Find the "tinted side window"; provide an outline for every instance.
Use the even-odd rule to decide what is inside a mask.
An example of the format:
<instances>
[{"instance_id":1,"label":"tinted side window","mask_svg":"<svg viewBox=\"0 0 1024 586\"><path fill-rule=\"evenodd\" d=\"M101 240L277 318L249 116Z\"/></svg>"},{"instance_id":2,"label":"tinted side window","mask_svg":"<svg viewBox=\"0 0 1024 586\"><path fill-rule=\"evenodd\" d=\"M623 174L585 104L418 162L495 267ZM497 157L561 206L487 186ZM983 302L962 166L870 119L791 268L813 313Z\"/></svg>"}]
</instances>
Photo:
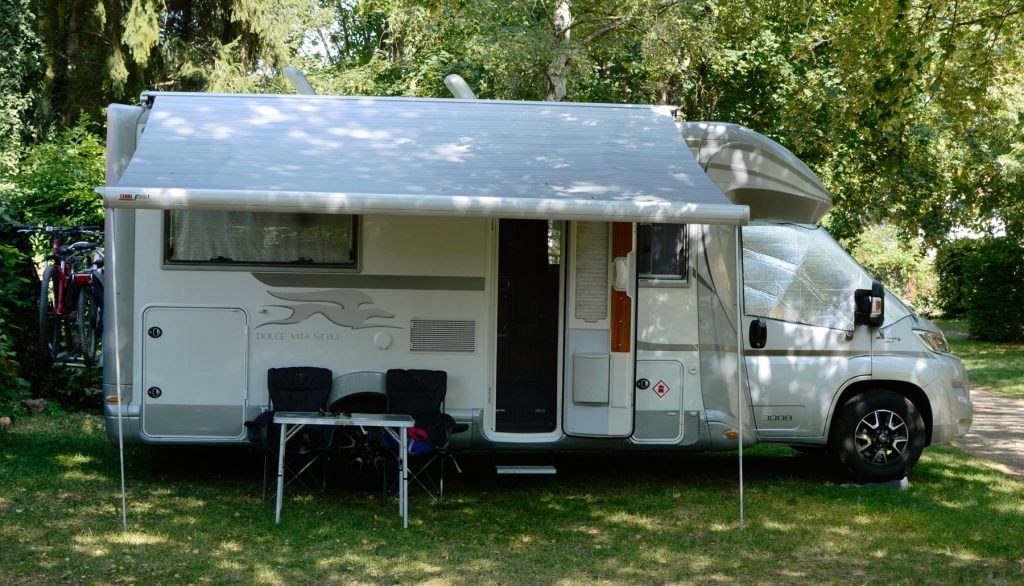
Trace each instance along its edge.
<instances>
[{"instance_id":1,"label":"tinted side window","mask_svg":"<svg viewBox=\"0 0 1024 586\"><path fill-rule=\"evenodd\" d=\"M637 224L637 239L638 247L637 260L639 277L643 279L660 279L686 282L688 275L688 244L685 225L673 224Z\"/></svg>"}]
</instances>

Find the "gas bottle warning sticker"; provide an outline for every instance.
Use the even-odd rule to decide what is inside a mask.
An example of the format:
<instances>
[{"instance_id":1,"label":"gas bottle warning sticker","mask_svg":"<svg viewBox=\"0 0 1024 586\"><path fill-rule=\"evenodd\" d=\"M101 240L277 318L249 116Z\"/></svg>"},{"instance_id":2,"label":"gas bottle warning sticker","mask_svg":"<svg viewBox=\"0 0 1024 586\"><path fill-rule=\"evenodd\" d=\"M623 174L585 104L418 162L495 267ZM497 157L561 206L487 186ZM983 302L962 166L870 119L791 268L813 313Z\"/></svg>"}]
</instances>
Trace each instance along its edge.
<instances>
[{"instance_id":1,"label":"gas bottle warning sticker","mask_svg":"<svg viewBox=\"0 0 1024 586\"><path fill-rule=\"evenodd\" d=\"M655 385L653 385L652 389L658 396L660 398L664 397L671 389L663 380L659 380Z\"/></svg>"}]
</instances>

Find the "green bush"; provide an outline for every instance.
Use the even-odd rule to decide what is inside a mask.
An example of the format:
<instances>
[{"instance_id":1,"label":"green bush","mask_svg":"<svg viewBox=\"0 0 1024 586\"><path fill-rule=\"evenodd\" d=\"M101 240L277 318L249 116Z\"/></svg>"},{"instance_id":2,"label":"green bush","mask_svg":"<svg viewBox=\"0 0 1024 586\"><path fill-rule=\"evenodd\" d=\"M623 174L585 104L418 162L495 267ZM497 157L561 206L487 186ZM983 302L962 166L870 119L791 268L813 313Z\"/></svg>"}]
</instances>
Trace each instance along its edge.
<instances>
[{"instance_id":1,"label":"green bush","mask_svg":"<svg viewBox=\"0 0 1024 586\"><path fill-rule=\"evenodd\" d=\"M22 368L16 341L25 334L23 324L19 324L18 315L19 311L33 306L26 298L26 294L30 287L30 279L25 276L26 265L24 252L8 242L9 236L5 234L0 241L0 324L4 324L0 329L0 411L6 410L4 406L8 406L29 395L29 382L22 374Z\"/></svg>"},{"instance_id":2,"label":"green bush","mask_svg":"<svg viewBox=\"0 0 1024 586\"><path fill-rule=\"evenodd\" d=\"M936 313L934 302L937 280L931 263L916 241L911 241L901 238L896 227L891 225L880 225L865 229L854 241L843 243L857 262L890 291L911 306L919 313L926 315Z\"/></svg>"},{"instance_id":3,"label":"green bush","mask_svg":"<svg viewBox=\"0 0 1024 586\"><path fill-rule=\"evenodd\" d=\"M962 316L966 318L971 336L979 339L997 341L1024 341L1024 245L1005 237L955 241L940 249L936 263L941 284L941 306L949 316Z\"/></svg>"},{"instance_id":4,"label":"green bush","mask_svg":"<svg viewBox=\"0 0 1024 586\"><path fill-rule=\"evenodd\" d=\"M935 270L939 281L941 285L936 292L936 301L939 309L946 318L960 318L966 315L968 305L967 301L970 297L973 290L971 280L966 277L966 267L969 261L977 252L979 240L975 239L965 238L947 243L938 249L935 260Z\"/></svg>"},{"instance_id":5,"label":"green bush","mask_svg":"<svg viewBox=\"0 0 1024 586\"><path fill-rule=\"evenodd\" d=\"M20 223L56 225L101 225L103 220L102 200L94 190L105 182L105 149L98 133L101 129L84 115L75 126L58 133L50 139L29 148L13 175L7 179L12 185L9 215Z\"/></svg>"}]
</instances>

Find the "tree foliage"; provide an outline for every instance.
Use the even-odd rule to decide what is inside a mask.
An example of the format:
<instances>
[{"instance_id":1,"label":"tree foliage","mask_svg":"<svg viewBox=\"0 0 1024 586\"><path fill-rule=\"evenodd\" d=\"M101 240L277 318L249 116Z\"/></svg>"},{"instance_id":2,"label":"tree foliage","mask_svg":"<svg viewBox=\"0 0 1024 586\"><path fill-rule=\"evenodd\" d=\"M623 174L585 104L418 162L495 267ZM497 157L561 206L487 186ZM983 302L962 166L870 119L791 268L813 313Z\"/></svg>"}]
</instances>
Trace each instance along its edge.
<instances>
[{"instance_id":1,"label":"tree foliage","mask_svg":"<svg viewBox=\"0 0 1024 586\"><path fill-rule=\"evenodd\" d=\"M29 8L29 0L10 0L0 5L0 55L4 56L0 61L0 183L3 176L12 172L19 158L21 145L32 138L34 133L34 108L38 102L43 70L42 56L35 30L35 21Z\"/></svg>"},{"instance_id":2,"label":"tree foliage","mask_svg":"<svg viewBox=\"0 0 1024 586\"><path fill-rule=\"evenodd\" d=\"M145 89L208 91L255 91L268 84L268 74L288 63L303 34L305 24L314 5L312 0L101 0L92 4L70 0L35 1L36 13L47 66L44 112L48 122L70 126L81 111L98 118L101 108L113 101L133 100Z\"/></svg>"},{"instance_id":3,"label":"tree foliage","mask_svg":"<svg viewBox=\"0 0 1024 586\"><path fill-rule=\"evenodd\" d=\"M916 240L908 240L901 237L895 226L889 225L870 226L862 231L855 240L843 243L857 262L890 291L906 302L919 313L930 315L938 312L935 302L937 279L931 263Z\"/></svg>"}]
</instances>

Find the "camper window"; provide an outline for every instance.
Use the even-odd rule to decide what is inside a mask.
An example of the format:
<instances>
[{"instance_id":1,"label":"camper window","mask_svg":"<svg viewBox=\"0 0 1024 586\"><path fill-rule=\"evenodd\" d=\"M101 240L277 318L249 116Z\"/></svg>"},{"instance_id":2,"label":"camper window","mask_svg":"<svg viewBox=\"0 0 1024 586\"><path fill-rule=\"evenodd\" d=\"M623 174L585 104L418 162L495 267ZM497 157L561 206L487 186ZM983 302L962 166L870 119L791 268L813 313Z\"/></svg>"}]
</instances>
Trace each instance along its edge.
<instances>
[{"instance_id":1,"label":"camper window","mask_svg":"<svg viewBox=\"0 0 1024 586\"><path fill-rule=\"evenodd\" d=\"M675 282L686 282L688 275L688 248L686 226L677 224L648 224L637 224L638 276L645 280L663 280Z\"/></svg>"},{"instance_id":2,"label":"camper window","mask_svg":"<svg viewBox=\"0 0 1024 586\"><path fill-rule=\"evenodd\" d=\"M176 210L165 214L165 238L166 262L172 265L243 265L314 266L357 268L357 216L338 214L267 213L253 212Z\"/></svg>"}]
</instances>

